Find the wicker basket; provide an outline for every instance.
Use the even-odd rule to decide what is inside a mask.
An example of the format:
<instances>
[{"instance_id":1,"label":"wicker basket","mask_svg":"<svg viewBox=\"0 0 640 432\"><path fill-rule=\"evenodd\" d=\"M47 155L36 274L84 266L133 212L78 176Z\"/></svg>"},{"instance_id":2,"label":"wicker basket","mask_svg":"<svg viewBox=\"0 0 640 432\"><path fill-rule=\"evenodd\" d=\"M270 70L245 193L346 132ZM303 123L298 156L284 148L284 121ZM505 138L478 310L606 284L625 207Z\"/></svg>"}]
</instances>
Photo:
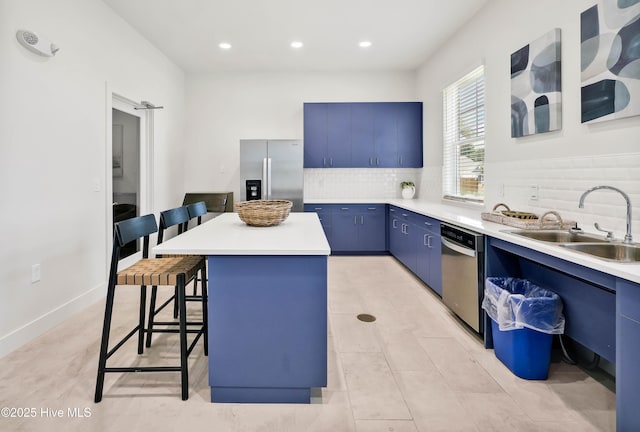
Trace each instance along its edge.
<instances>
[{"instance_id":1,"label":"wicker basket","mask_svg":"<svg viewBox=\"0 0 640 432\"><path fill-rule=\"evenodd\" d=\"M253 200L251 201L236 202L235 207L240 219L248 225L265 227L277 225L284 221L288 216L293 203L287 200Z\"/></svg>"},{"instance_id":2,"label":"wicker basket","mask_svg":"<svg viewBox=\"0 0 640 432\"><path fill-rule=\"evenodd\" d=\"M539 217L535 214L527 212L511 211L507 205L503 203L498 203L493 208L491 212L481 212L481 219L517 228L531 230L556 229L568 229L576 226L576 222L571 220L563 220L559 213L552 211L548 211ZM503 207L507 210L498 211L499 207Z\"/></svg>"}]
</instances>

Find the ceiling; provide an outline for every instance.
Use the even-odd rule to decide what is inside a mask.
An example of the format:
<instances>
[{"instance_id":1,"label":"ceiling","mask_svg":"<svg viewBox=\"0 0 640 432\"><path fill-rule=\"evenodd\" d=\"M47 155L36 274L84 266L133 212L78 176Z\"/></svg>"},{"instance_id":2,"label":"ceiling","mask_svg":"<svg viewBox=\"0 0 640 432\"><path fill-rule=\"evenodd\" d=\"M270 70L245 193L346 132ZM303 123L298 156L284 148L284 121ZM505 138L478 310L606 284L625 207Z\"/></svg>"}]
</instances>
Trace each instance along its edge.
<instances>
[{"instance_id":1,"label":"ceiling","mask_svg":"<svg viewBox=\"0 0 640 432\"><path fill-rule=\"evenodd\" d=\"M416 69L448 38L477 12L488 0L224 0L102 0L186 72L246 71L392 71ZM368 39L372 44L368 49L360 48L357 43ZM294 49L289 44L296 39L304 43L302 48ZM218 46L222 41L232 44L232 49L222 50Z\"/></svg>"}]
</instances>

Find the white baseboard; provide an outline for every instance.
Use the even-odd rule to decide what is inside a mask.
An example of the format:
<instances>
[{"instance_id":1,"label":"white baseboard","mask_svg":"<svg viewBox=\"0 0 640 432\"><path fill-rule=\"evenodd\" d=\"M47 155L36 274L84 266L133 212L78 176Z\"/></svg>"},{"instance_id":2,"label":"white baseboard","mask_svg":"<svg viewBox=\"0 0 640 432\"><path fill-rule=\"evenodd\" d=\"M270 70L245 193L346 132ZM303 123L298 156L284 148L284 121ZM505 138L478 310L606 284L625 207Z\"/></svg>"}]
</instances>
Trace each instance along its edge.
<instances>
[{"instance_id":1,"label":"white baseboard","mask_svg":"<svg viewBox=\"0 0 640 432\"><path fill-rule=\"evenodd\" d=\"M67 319L71 316L96 302L106 296L106 283L102 283L62 305L39 317L6 335L0 337L0 358L1 358L21 347Z\"/></svg>"}]
</instances>

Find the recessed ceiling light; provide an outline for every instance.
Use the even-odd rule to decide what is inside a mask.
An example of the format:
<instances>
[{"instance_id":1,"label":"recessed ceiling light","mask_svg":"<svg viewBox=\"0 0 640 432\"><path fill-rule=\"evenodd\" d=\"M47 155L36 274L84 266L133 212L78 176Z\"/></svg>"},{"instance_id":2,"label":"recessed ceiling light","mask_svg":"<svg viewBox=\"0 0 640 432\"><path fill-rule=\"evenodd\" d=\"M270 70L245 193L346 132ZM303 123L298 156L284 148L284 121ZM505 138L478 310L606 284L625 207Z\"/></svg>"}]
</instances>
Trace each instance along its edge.
<instances>
[{"instance_id":1,"label":"recessed ceiling light","mask_svg":"<svg viewBox=\"0 0 640 432\"><path fill-rule=\"evenodd\" d=\"M292 48L296 48L297 49L303 47L303 43L299 41L295 41L290 44L290 45Z\"/></svg>"},{"instance_id":2,"label":"recessed ceiling light","mask_svg":"<svg viewBox=\"0 0 640 432\"><path fill-rule=\"evenodd\" d=\"M361 41L360 43L359 41L359 46L363 48L367 48L371 46L373 44L369 41Z\"/></svg>"},{"instance_id":3,"label":"recessed ceiling light","mask_svg":"<svg viewBox=\"0 0 640 432\"><path fill-rule=\"evenodd\" d=\"M231 44L226 42L223 42L219 44L219 46L221 49L228 50L231 48Z\"/></svg>"}]
</instances>

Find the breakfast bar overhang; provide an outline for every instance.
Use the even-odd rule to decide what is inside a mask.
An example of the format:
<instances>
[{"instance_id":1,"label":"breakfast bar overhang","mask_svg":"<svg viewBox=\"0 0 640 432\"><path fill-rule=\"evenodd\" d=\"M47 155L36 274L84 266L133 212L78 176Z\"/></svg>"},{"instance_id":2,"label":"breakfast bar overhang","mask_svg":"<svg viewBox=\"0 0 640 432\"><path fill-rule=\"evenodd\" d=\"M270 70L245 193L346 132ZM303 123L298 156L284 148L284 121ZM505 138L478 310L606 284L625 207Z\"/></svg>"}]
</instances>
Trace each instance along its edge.
<instances>
[{"instance_id":1,"label":"breakfast bar overhang","mask_svg":"<svg viewBox=\"0 0 640 432\"><path fill-rule=\"evenodd\" d=\"M212 402L281 403L310 403L311 388L325 387L327 383L327 257L331 251L317 215L313 213L291 213L287 219L279 225L270 227L251 227L241 221L236 213L225 213L155 247L155 254L187 254L208 256L209 382Z\"/></svg>"}]
</instances>

